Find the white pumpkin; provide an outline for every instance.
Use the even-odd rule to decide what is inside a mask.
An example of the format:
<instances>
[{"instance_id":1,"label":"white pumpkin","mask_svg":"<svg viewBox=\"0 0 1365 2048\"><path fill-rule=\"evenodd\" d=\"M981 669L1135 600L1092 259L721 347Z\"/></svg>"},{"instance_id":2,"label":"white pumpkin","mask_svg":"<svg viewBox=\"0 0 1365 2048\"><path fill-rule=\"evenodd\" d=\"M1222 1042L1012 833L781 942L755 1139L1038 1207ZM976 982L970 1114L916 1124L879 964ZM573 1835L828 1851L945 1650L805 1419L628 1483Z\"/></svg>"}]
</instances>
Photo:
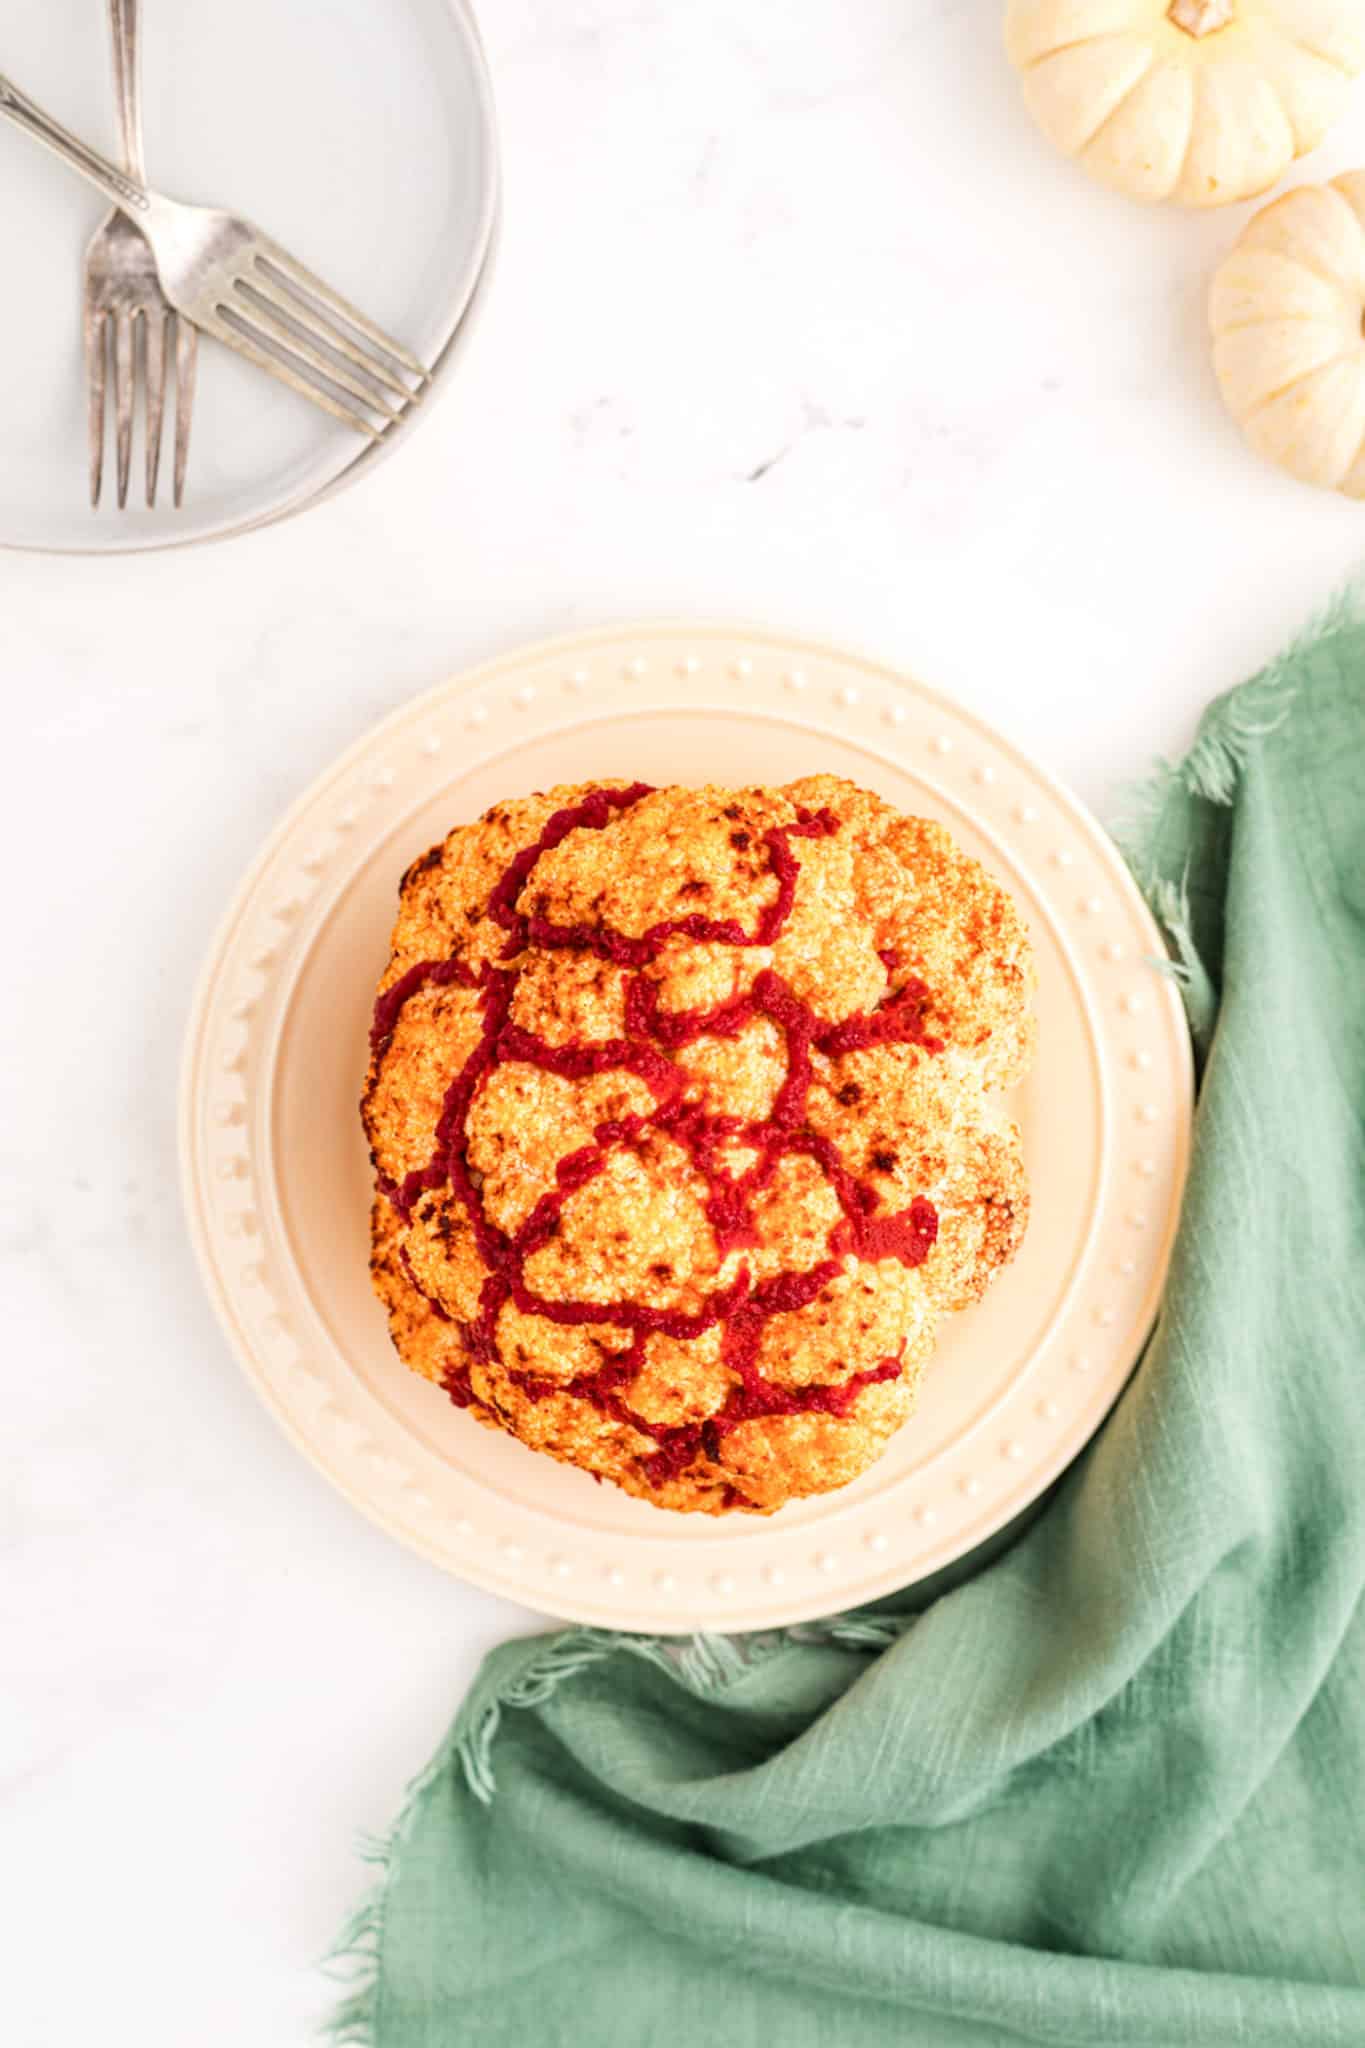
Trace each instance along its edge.
<instances>
[{"instance_id":1,"label":"white pumpkin","mask_svg":"<svg viewBox=\"0 0 1365 2048\"><path fill-rule=\"evenodd\" d=\"M1255 215L1216 274L1209 294L1215 369L1225 402L1253 447L1303 481L1365 498L1365 172L1354 172L1321 186L1304 186L1281 197Z\"/></svg>"},{"instance_id":2,"label":"white pumpkin","mask_svg":"<svg viewBox=\"0 0 1365 2048\"><path fill-rule=\"evenodd\" d=\"M1316 146L1341 110L1352 76L1365 65L1365 0L1008 0L1006 27L1007 54L1021 74L1028 106L1050 140L1097 178L1141 199L1210 207L1256 196L1277 181L1294 159Z\"/></svg>"}]
</instances>

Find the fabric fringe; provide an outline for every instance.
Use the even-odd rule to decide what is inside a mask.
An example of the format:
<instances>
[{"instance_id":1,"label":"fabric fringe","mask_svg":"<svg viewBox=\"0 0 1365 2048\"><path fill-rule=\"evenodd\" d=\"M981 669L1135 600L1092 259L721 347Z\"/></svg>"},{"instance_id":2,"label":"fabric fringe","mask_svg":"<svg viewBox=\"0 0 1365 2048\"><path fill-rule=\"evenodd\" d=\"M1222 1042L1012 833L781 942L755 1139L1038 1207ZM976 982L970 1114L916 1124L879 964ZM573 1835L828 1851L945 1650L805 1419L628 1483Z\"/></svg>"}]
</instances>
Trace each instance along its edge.
<instances>
[{"instance_id":1,"label":"fabric fringe","mask_svg":"<svg viewBox=\"0 0 1365 2048\"><path fill-rule=\"evenodd\" d=\"M1261 674L1214 703L1207 711L1191 749L1178 765L1160 759L1146 779L1122 791L1113 835L1169 941L1174 957L1149 962L1179 984L1195 1044L1206 1051L1217 1007L1214 986L1195 945L1188 896L1188 877L1162 874L1159 864L1162 827L1168 803L1193 796L1218 807L1230 807L1253 750L1282 727L1291 712L1299 687L1298 666L1313 647L1365 624L1365 577L1350 581Z\"/></svg>"},{"instance_id":2,"label":"fabric fringe","mask_svg":"<svg viewBox=\"0 0 1365 2048\"><path fill-rule=\"evenodd\" d=\"M1113 836L1146 888L1166 806L1173 796L1193 796L1220 807L1230 807L1253 747L1279 729L1289 715L1298 687L1292 673L1293 649L1260 676L1211 706L1187 755L1178 765L1159 759L1148 777L1122 791Z\"/></svg>"},{"instance_id":3,"label":"fabric fringe","mask_svg":"<svg viewBox=\"0 0 1365 2048\"><path fill-rule=\"evenodd\" d=\"M1179 880L1149 874L1144 883L1144 894L1174 953L1174 958L1151 961L1153 966L1173 979L1179 987L1192 1037L1201 1056L1207 1053L1211 1042L1218 1004L1216 988L1195 943L1188 897L1188 875L1183 873Z\"/></svg>"},{"instance_id":4,"label":"fabric fringe","mask_svg":"<svg viewBox=\"0 0 1365 2048\"><path fill-rule=\"evenodd\" d=\"M918 1616L868 1616L848 1615L817 1626L817 1640L828 1640L840 1647L877 1652L892 1648Z\"/></svg>"},{"instance_id":5,"label":"fabric fringe","mask_svg":"<svg viewBox=\"0 0 1365 2048\"><path fill-rule=\"evenodd\" d=\"M1197 975L1204 971L1195 946L1191 928L1187 875L1177 882L1165 877L1151 882L1147 893L1150 905L1175 949L1175 958L1154 963L1186 992Z\"/></svg>"},{"instance_id":6,"label":"fabric fringe","mask_svg":"<svg viewBox=\"0 0 1365 2048\"><path fill-rule=\"evenodd\" d=\"M739 1639L700 1633L686 1641L676 1653L676 1668L685 1685L702 1697L713 1694L738 1677L749 1667Z\"/></svg>"},{"instance_id":7,"label":"fabric fringe","mask_svg":"<svg viewBox=\"0 0 1365 2048\"><path fill-rule=\"evenodd\" d=\"M506 1708L527 1708L545 1703L563 1682L607 1657L616 1646L616 1639L605 1631L579 1628L556 1639L517 1678L478 1710L466 1727L463 1713L456 1722L455 1753L471 1793L482 1803L490 1803L495 1790L490 1753Z\"/></svg>"},{"instance_id":8,"label":"fabric fringe","mask_svg":"<svg viewBox=\"0 0 1365 2048\"><path fill-rule=\"evenodd\" d=\"M876 1653L892 1646L914 1619L849 1615L795 1627L732 1637L710 1634L679 1638L620 1635L604 1629L580 1628L556 1637L493 1697L476 1706L474 1697L425 1771L409 1787L401 1813L387 1836L362 1838L358 1845L361 1858L377 1868L374 1880L323 1962L330 1975L350 1982L350 1988L325 2021L323 2031L332 2048L376 2048L381 1956L388 1893L420 1798L454 1760L474 1798L489 1805L497 1792L491 1753L506 1711L543 1706L561 1685L618 1653L634 1656L674 1675L698 1697L713 1697L791 1642L827 1641L849 1649Z\"/></svg>"},{"instance_id":9,"label":"fabric fringe","mask_svg":"<svg viewBox=\"0 0 1365 2048\"><path fill-rule=\"evenodd\" d=\"M1350 580L1260 674L1210 706L1190 751L1178 765L1160 759L1149 776L1121 792L1114 837L1141 878L1149 863L1167 800L1174 793L1196 796L1223 808L1231 804L1252 748L1278 730L1290 713L1298 689L1297 666L1314 646L1365 624L1365 576Z\"/></svg>"},{"instance_id":10,"label":"fabric fringe","mask_svg":"<svg viewBox=\"0 0 1365 2048\"><path fill-rule=\"evenodd\" d=\"M409 1787L399 1817L386 1836L361 1835L356 1848L362 1860L376 1868L377 1874L322 1962L324 1971L331 1977L350 1982L351 1988L323 2022L322 2032L334 2048L375 2048L378 2036L379 1972L388 1890L419 1799L448 1762L448 1744L443 1744L436 1757Z\"/></svg>"},{"instance_id":11,"label":"fabric fringe","mask_svg":"<svg viewBox=\"0 0 1365 2048\"><path fill-rule=\"evenodd\" d=\"M632 1655L672 1674L699 1698L714 1697L791 1643L827 1642L843 1648L876 1654L895 1645L915 1617L849 1616L735 1637L701 1633L688 1638L629 1636L593 1628L576 1629L554 1640L522 1673L491 1698L457 1719L453 1743L454 1753L471 1794L483 1804L490 1804L497 1791L491 1753L507 1710L544 1705L565 1682L616 1654Z\"/></svg>"},{"instance_id":12,"label":"fabric fringe","mask_svg":"<svg viewBox=\"0 0 1365 2048\"><path fill-rule=\"evenodd\" d=\"M1276 732L1287 718L1298 688L1291 671L1292 650L1260 676L1214 706L1179 771L1179 778L1189 792L1219 806L1232 804L1251 746Z\"/></svg>"},{"instance_id":13,"label":"fabric fringe","mask_svg":"<svg viewBox=\"0 0 1365 2048\"><path fill-rule=\"evenodd\" d=\"M370 2048L375 2039L379 1956L383 1930L385 1897L401 1821L390 1838L376 1842L366 1839L359 1845L363 1860L379 1865L379 1872L358 1907L346 1922L324 1965L329 1975L355 1979L353 1987L328 2017L323 2031L336 2048Z\"/></svg>"}]
</instances>

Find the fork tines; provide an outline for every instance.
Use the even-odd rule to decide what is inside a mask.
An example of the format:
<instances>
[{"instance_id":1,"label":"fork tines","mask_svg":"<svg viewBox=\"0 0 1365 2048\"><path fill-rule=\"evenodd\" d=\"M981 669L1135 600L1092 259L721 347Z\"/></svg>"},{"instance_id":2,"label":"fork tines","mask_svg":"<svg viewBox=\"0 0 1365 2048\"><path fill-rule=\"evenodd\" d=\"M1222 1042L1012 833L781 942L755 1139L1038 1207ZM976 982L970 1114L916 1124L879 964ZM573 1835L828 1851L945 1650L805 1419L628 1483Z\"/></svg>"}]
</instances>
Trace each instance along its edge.
<instances>
[{"instance_id":1,"label":"fork tines","mask_svg":"<svg viewBox=\"0 0 1365 2048\"><path fill-rule=\"evenodd\" d=\"M178 509L183 501L197 358L197 335L191 325L171 311L160 313L141 307L97 310L87 304L84 321L84 340L87 368L91 505L97 507L101 497L104 461L106 397L110 356L113 364L117 500L120 510L126 507L130 481L135 395L140 360L146 392L145 455L145 489L147 506L154 506L160 462L169 355L173 345L176 363L176 412L173 501Z\"/></svg>"},{"instance_id":2,"label":"fork tines","mask_svg":"<svg viewBox=\"0 0 1365 2048\"><path fill-rule=\"evenodd\" d=\"M219 338L338 418L378 441L424 391L430 376L422 362L277 245L260 236L213 312Z\"/></svg>"}]
</instances>

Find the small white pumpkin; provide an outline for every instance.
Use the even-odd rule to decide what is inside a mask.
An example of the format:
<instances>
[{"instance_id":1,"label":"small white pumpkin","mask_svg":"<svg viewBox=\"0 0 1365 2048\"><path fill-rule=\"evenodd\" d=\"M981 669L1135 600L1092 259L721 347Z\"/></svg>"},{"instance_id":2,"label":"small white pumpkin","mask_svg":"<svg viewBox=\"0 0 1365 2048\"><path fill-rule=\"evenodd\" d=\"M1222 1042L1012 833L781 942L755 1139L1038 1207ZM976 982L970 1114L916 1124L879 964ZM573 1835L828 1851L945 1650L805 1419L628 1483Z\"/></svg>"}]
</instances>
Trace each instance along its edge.
<instances>
[{"instance_id":1,"label":"small white pumpkin","mask_svg":"<svg viewBox=\"0 0 1365 2048\"><path fill-rule=\"evenodd\" d=\"M1303 481L1365 498L1365 172L1354 172L1321 186L1304 186L1277 199L1254 216L1213 278L1209 310L1216 372L1224 400L1254 449Z\"/></svg>"},{"instance_id":2,"label":"small white pumpkin","mask_svg":"<svg viewBox=\"0 0 1365 2048\"><path fill-rule=\"evenodd\" d=\"M1211 207L1256 196L1276 182L1295 158L1316 147L1341 110L1352 76L1365 66L1365 0L1009 0L1006 22L1007 55L1020 73L1029 110L1052 141L1098 179L1142 199Z\"/></svg>"}]
</instances>

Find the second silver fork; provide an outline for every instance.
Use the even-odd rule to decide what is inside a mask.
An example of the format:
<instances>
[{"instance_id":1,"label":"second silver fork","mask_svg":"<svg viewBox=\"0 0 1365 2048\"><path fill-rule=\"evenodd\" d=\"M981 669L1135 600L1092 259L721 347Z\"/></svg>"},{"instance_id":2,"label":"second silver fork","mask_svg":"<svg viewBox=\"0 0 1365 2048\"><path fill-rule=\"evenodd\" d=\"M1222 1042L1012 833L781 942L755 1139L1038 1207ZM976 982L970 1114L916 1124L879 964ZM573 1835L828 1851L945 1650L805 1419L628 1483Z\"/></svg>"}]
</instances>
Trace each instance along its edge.
<instances>
[{"instance_id":1,"label":"second silver fork","mask_svg":"<svg viewBox=\"0 0 1365 2048\"><path fill-rule=\"evenodd\" d=\"M83 319L87 374L91 504L99 505L104 468L106 399L110 360L113 372L118 506L126 506L129 485L135 393L140 365L145 387L145 486L147 506L155 505L160 458L168 360L173 345L176 361L174 503L182 505L197 366L197 335L192 325L176 314L163 293L150 244L124 212L114 208L93 235L85 260ZM139 50L140 0L109 0L115 86L125 168L139 184L145 184Z\"/></svg>"}]
</instances>

